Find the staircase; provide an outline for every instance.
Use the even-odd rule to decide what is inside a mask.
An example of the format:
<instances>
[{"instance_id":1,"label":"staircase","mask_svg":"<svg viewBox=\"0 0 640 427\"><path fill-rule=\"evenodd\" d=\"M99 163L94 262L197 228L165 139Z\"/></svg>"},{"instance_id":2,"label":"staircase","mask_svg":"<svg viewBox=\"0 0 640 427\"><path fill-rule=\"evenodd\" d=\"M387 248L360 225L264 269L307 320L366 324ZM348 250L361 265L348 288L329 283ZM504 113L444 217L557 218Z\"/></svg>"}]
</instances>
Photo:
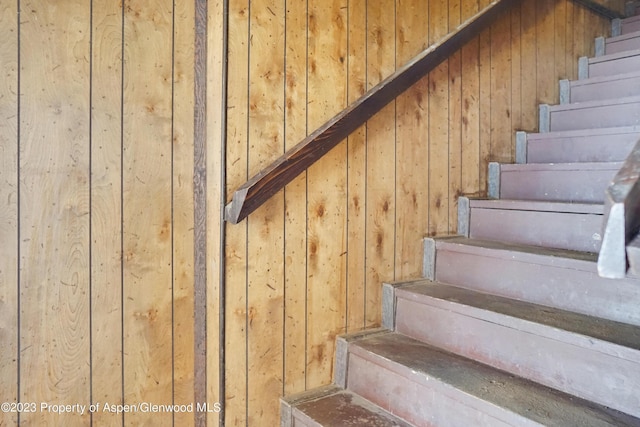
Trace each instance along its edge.
<instances>
[{"instance_id":1,"label":"staircase","mask_svg":"<svg viewBox=\"0 0 640 427\"><path fill-rule=\"evenodd\" d=\"M602 237L604 190L640 137L640 16L614 21L612 38L596 40L597 57L580 60L580 80L560 82L561 105L540 107L540 134L516 134L517 165L491 163L489 170L489 199L459 198L459 235L425 240L424 279L383 285L383 328L339 337L337 341L334 385L282 399L281 426L640 426L640 278L629 276L618 280L604 279L597 275L596 263Z\"/></svg>"}]
</instances>

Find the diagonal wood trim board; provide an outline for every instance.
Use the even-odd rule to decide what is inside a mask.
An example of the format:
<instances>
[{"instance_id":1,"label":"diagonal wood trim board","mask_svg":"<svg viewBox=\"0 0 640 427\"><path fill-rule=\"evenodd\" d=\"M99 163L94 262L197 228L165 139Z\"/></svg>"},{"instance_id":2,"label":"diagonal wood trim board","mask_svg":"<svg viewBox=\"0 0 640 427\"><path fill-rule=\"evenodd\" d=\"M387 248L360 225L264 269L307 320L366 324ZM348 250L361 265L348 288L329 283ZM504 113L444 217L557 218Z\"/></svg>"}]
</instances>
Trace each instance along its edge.
<instances>
[{"instance_id":1,"label":"diagonal wood trim board","mask_svg":"<svg viewBox=\"0 0 640 427\"><path fill-rule=\"evenodd\" d=\"M319 159L399 95L427 74L485 28L500 14L520 0L494 0L484 9L463 23L437 43L430 46L394 73L366 93L358 100L332 118L253 177L234 192L232 201L225 207L225 220L234 224L242 220Z\"/></svg>"}]
</instances>

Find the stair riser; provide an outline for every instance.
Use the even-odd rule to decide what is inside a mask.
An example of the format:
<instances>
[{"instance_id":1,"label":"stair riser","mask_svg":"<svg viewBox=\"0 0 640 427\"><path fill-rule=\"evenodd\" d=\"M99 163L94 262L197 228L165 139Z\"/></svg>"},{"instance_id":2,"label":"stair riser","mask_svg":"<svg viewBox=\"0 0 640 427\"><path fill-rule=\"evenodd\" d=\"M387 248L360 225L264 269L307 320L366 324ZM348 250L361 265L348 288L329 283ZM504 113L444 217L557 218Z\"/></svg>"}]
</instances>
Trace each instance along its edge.
<instances>
[{"instance_id":1,"label":"stair riser","mask_svg":"<svg viewBox=\"0 0 640 427\"><path fill-rule=\"evenodd\" d=\"M631 151L636 142L640 137L640 132L633 133L611 134L600 135L568 137L554 137L551 133L549 138L544 138L545 133L528 138L526 149L526 158L528 163L552 163L575 162L598 162L623 161Z\"/></svg>"},{"instance_id":2,"label":"stair riser","mask_svg":"<svg viewBox=\"0 0 640 427\"><path fill-rule=\"evenodd\" d=\"M429 427L434 426L506 426L538 426L539 424L510 413L496 408L497 416L492 416L484 411L474 408L470 402L462 402L458 399L447 395L449 391L437 381L426 381L409 372L400 373L380 366L386 362L373 355L369 354L363 355L351 353L349 364L350 379L348 388L387 410L417 426Z\"/></svg>"},{"instance_id":3,"label":"stair riser","mask_svg":"<svg viewBox=\"0 0 640 427\"><path fill-rule=\"evenodd\" d=\"M640 19L637 18L639 17L632 17L634 18L629 18L622 20L621 25L621 34L628 34L633 32L640 31Z\"/></svg>"},{"instance_id":4,"label":"stair riser","mask_svg":"<svg viewBox=\"0 0 640 427\"><path fill-rule=\"evenodd\" d=\"M569 99L566 101L571 103L592 101L597 100L611 99L635 96L640 95L640 75L636 75L618 79L595 82L584 83L581 81L569 82L570 92Z\"/></svg>"},{"instance_id":5,"label":"stair riser","mask_svg":"<svg viewBox=\"0 0 640 427\"><path fill-rule=\"evenodd\" d=\"M613 54L626 51L640 49L640 37L635 37L631 38L626 38L622 40L607 40L605 47L605 54Z\"/></svg>"},{"instance_id":6,"label":"stair riser","mask_svg":"<svg viewBox=\"0 0 640 427\"><path fill-rule=\"evenodd\" d=\"M621 74L637 72L640 68L640 56L629 56L612 60L598 60L597 58L589 60L588 73L589 77L609 76Z\"/></svg>"},{"instance_id":7,"label":"stair riser","mask_svg":"<svg viewBox=\"0 0 640 427\"><path fill-rule=\"evenodd\" d=\"M513 170L500 172L500 197L509 199L530 200L546 200L576 202L603 202L605 189L618 170L610 170L542 171Z\"/></svg>"},{"instance_id":8,"label":"stair riser","mask_svg":"<svg viewBox=\"0 0 640 427\"><path fill-rule=\"evenodd\" d=\"M634 126L640 124L640 102L625 102L623 103L613 104L587 108L583 108L578 104L571 108L564 108L550 107L549 122L549 131L565 131L594 128L606 128L620 126Z\"/></svg>"},{"instance_id":9,"label":"stair riser","mask_svg":"<svg viewBox=\"0 0 640 427\"><path fill-rule=\"evenodd\" d=\"M604 279L597 275L595 263L551 257L528 257L516 252L502 252L478 251L468 253L445 249L450 246L437 242L438 247L435 257L435 280L483 292L598 317L640 326L640 288L637 282L631 279L616 280Z\"/></svg>"},{"instance_id":10,"label":"stair riser","mask_svg":"<svg viewBox=\"0 0 640 427\"><path fill-rule=\"evenodd\" d=\"M520 324L501 319L486 320L477 318L478 314L465 308L442 308L398 298L397 323L398 332L419 340L571 394L597 402L635 416L640 416L640 395L632 391L640 389L640 364L596 350L563 342L562 332L551 331L549 336L542 336L529 332L523 332Z\"/></svg>"},{"instance_id":11,"label":"stair riser","mask_svg":"<svg viewBox=\"0 0 640 427\"><path fill-rule=\"evenodd\" d=\"M592 252L598 252L601 242L600 229L602 225L602 215L527 211L517 210L472 208L470 213L469 230L469 237L490 240L498 240L515 243Z\"/></svg>"}]
</instances>

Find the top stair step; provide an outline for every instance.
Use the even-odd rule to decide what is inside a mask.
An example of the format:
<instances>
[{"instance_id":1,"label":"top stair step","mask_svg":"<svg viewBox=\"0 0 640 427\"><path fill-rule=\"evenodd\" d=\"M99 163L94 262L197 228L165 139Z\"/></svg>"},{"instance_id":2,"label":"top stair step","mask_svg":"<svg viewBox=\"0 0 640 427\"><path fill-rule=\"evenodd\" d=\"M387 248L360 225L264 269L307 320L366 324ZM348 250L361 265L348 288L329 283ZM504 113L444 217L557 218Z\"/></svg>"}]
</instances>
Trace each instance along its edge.
<instances>
[{"instance_id":1,"label":"top stair step","mask_svg":"<svg viewBox=\"0 0 640 427\"><path fill-rule=\"evenodd\" d=\"M580 71L579 69L580 79L585 78L630 73L637 72L640 68L640 49L638 50L632 50L611 54L590 58L581 58Z\"/></svg>"},{"instance_id":2,"label":"top stair step","mask_svg":"<svg viewBox=\"0 0 640 427\"><path fill-rule=\"evenodd\" d=\"M620 20L619 25L620 26L619 33L622 34L626 34L638 31L640 31L640 15L636 16L633 16Z\"/></svg>"},{"instance_id":3,"label":"top stair step","mask_svg":"<svg viewBox=\"0 0 640 427\"><path fill-rule=\"evenodd\" d=\"M621 35L608 38L600 38L596 39L596 56L599 56L618 53L626 51L640 49L640 31L636 31L632 32L628 32Z\"/></svg>"}]
</instances>

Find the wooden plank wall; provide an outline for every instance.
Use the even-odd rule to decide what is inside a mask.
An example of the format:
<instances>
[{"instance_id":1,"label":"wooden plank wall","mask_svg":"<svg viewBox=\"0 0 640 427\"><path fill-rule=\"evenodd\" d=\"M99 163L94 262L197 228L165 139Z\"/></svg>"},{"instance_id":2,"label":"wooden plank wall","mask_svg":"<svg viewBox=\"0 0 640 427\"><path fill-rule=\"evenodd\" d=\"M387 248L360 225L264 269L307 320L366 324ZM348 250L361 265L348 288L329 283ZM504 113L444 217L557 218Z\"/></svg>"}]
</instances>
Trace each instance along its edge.
<instances>
[{"instance_id":1,"label":"wooden plank wall","mask_svg":"<svg viewBox=\"0 0 640 427\"><path fill-rule=\"evenodd\" d=\"M422 236L456 232L456 196L485 194L488 161L514 161L514 129L536 130L538 103L556 103L558 78L576 78L578 56L593 54L593 37L609 33L608 23L568 0L530 0L512 10L367 123L245 221L226 228L226 425L278 425L278 397L331 382L335 335L380 325L380 283L420 275ZM429 44L489 3L485 0L301 0L230 0L228 106L226 165L228 198L234 189Z\"/></svg>"},{"instance_id":2,"label":"wooden plank wall","mask_svg":"<svg viewBox=\"0 0 640 427\"><path fill-rule=\"evenodd\" d=\"M83 1L25 0L0 2L0 278L0 401L27 404L22 412L0 411L0 425L181 425L195 425L195 414L141 409L131 413L114 413L103 405L182 404L207 403L215 410L218 397L218 296L213 285L210 304L203 306L209 321L209 357L197 361L194 316L194 230L202 232L204 227L194 223L194 106L195 12L200 0L186 2L126 0ZM222 2L209 2L209 35L203 25L200 32L203 41L211 35L209 46L209 81L212 115L221 115ZM219 175L212 174L213 196L208 238L212 256L219 258L220 200ZM219 118L210 122L218 131L211 131L209 168L220 170L221 124ZM88 406L83 413L56 414L40 404ZM194 371L210 376L197 391ZM218 425L218 413L212 412L205 417L209 425ZM94 413L87 412L91 403L100 405ZM214 285L218 275L211 271Z\"/></svg>"}]
</instances>

